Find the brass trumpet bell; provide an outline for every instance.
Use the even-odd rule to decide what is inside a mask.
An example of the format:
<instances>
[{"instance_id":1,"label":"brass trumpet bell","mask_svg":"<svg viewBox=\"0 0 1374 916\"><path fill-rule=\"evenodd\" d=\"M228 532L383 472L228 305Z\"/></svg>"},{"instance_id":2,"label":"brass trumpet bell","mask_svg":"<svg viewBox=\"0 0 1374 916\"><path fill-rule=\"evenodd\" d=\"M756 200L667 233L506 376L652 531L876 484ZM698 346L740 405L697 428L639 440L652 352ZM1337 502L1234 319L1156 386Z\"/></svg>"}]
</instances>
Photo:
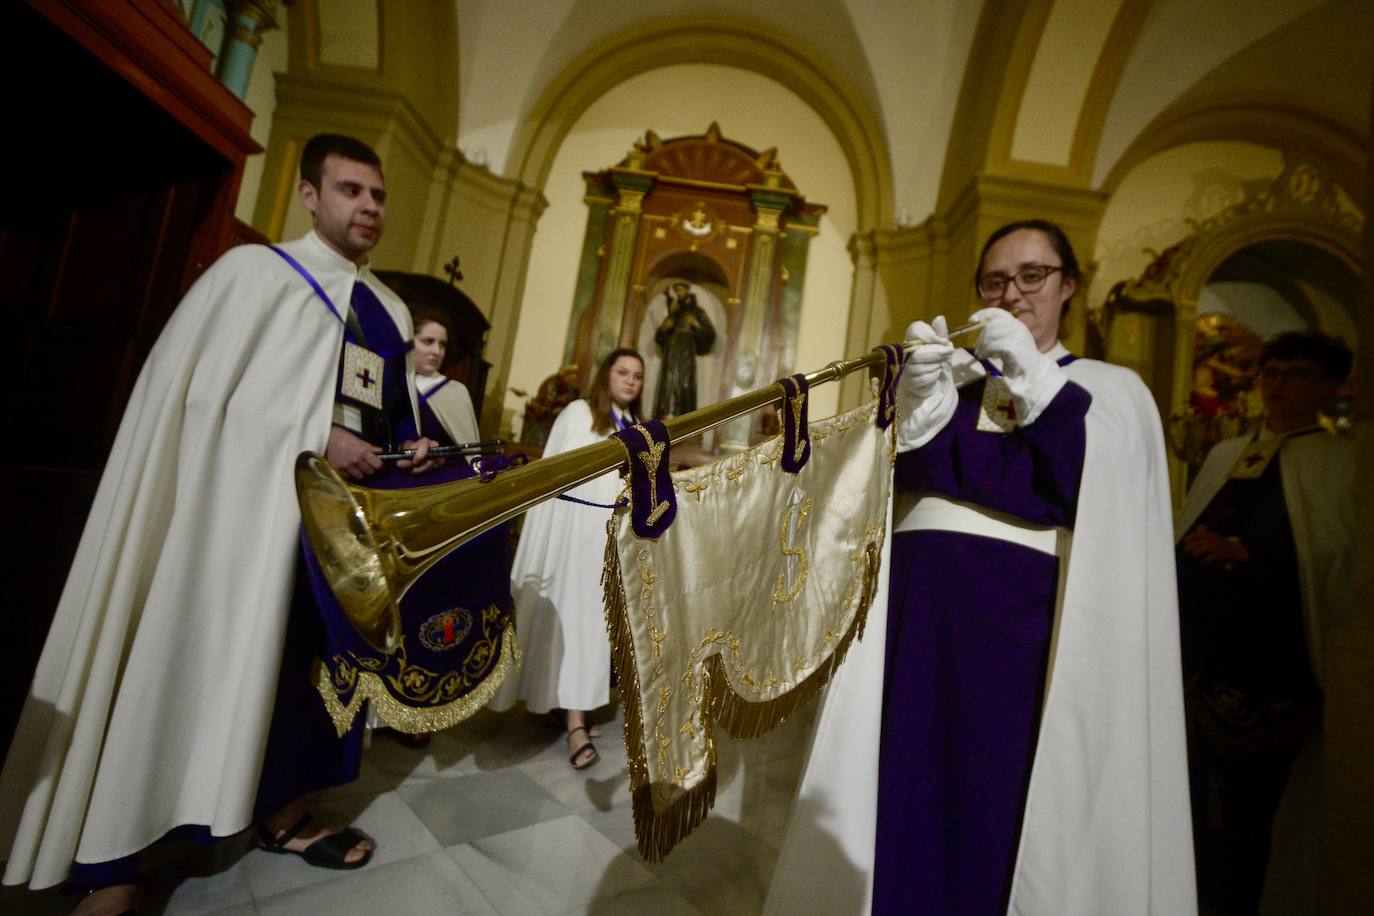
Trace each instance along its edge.
<instances>
[{"instance_id":1,"label":"brass trumpet bell","mask_svg":"<svg viewBox=\"0 0 1374 916\"><path fill-rule=\"evenodd\" d=\"M305 452L297 458L295 474L298 499L306 535L328 583L345 614L361 637L373 648L383 653L393 651L400 638L399 584L394 582L394 564L379 546L367 514L376 498L384 492L349 486L321 456Z\"/></svg>"}]
</instances>

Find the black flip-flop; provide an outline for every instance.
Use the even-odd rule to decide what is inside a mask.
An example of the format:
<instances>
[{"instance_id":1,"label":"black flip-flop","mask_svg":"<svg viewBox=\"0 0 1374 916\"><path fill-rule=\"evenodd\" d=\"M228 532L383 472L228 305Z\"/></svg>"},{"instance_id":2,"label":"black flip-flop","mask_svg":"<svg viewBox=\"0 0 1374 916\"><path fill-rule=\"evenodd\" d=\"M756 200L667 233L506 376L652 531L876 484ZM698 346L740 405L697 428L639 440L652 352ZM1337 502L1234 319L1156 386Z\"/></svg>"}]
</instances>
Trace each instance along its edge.
<instances>
[{"instance_id":1,"label":"black flip-flop","mask_svg":"<svg viewBox=\"0 0 1374 916\"><path fill-rule=\"evenodd\" d=\"M587 726L578 726L568 731L568 735L571 736L579 731L587 733L587 742L579 746L569 755L569 763L576 770L584 769L599 761L599 754L592 741ZM583 756L589 747L592 753L585 758L584 762L580 764L576 761Z\"/></svg>"},{"instance_id":2,"label":"black flip-flop","mask_svg":"<svg viewBox=\"0 0 1374 916\"><path fill-rule=\"evenodd\" d=\"M374 850L369 848L361 859L349 863L346 858L347 854L367 838L351 828L346 828L335 833L318 838L301 850L287 849L286 845L300 833L314 818L306 813L291 828L279 835L273 836L264 823L259 827L258 848L269 853L296 855L312 866L337 870L351 870L360 868L369 862Z\"/></svg>"}]
</instances>

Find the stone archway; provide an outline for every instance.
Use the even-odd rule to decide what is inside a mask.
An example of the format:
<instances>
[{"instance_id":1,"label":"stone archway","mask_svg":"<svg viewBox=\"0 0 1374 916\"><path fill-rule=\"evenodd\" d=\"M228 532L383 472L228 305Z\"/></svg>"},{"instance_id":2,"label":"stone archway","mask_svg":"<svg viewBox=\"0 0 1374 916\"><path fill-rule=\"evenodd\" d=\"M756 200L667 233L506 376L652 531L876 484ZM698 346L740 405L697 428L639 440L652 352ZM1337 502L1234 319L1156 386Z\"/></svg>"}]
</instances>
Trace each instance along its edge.
<instances>
[{"instance_id":1,"label":"stone archway","mask_svg":"<svg viewBox=\"0 0 1374 916\"><path fill-rule=\"evenodd\" d=\"M1288 155L1282 172L1265 192L1226 209L1195 225L1189 236L1160 253L1137 279L1116 284L1103 308L1089 312L1098 341L1110 361L1130 362L1115 349L1121 335L1113 334L1113 324L1124 315L1151 325L1149 336L1156 341L1151 362L1144 373L1166 421L1186 405L1192 386L1199 294L1223 262L1240 252L1270 242L1293 242L1332 255L1356 276L1361 274L1364 216L1343 201L1329 170L1314 159ZM1171 455L1171 478L1176 496L1182 495L1184 466Z\"/></svg>"},{"instance_id":2,"label":"stone archway","mask_svg":"<svg viewBox=\"0 0 1374 916\"><path fill-rule=\"evenodd\" d=\"M707 18L686 23L659 23L627 30L582 55L550 83L516 132L504 173L530 187L542 189L562 140L581 114L603 94L635 75L665 66L665 62L718 64L752 71L781 83L806 102L830 128L848 157L855 185L858 231L868 230L891 223L893 194L890 155L879 119L868 104L844 77L819 61L818 56L765 33L752 24Z\"/></svg>"}]
</instances>

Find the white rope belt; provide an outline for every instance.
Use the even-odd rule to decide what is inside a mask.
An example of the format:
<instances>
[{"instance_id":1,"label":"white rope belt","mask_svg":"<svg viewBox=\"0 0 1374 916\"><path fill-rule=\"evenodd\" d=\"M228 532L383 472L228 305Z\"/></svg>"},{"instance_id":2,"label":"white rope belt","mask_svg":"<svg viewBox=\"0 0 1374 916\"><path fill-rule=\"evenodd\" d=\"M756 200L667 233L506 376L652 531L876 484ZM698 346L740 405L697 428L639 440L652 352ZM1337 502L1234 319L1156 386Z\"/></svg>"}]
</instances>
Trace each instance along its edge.
<instances>
[{"instance_id":1,"label":"white rope belt","mask_svg":"<svg viewBox=\"0 0 1374 916\"><path fill-rule=\"evenodd\" d=\"M893 532L924 530L939 530L978 535L1014 543L1051 555L1058 555L1060 538L1068 535L1067 531L1059 528L1034 526L991 513L987 510L935 496L897 493L894 509Z\"/></svg>"}]
</instances>

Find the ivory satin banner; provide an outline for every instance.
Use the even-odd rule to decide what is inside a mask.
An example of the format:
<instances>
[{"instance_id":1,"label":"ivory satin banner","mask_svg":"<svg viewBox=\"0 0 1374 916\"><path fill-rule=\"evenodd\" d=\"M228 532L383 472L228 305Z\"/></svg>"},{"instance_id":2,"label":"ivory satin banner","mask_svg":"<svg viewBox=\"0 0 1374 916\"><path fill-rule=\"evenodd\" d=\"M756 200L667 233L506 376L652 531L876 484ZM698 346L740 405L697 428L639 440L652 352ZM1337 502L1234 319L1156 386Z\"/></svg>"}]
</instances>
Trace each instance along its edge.
<instances>
[{"instance_id":1,"label":"ivory satin banner","mask_svg":"<svg viewBox=\"0 0 1374 916\"><path fill-rule=\"evenodd\" d=\"M671 475L677 503L676 521L657 541L637 538L631 529L629 509L619 509L610 521L604 578L607 621L626 719L625 732L638 845L646 860L658 860L702 821L714 802L716 784L715 727L738 739L766 734L822 688L862 629L879 577L894 452L891 431L876 428L877 401L809 426L812 456L797 475L783 471L781 435L735 456Z\"/></svg>"}]
</instances>

